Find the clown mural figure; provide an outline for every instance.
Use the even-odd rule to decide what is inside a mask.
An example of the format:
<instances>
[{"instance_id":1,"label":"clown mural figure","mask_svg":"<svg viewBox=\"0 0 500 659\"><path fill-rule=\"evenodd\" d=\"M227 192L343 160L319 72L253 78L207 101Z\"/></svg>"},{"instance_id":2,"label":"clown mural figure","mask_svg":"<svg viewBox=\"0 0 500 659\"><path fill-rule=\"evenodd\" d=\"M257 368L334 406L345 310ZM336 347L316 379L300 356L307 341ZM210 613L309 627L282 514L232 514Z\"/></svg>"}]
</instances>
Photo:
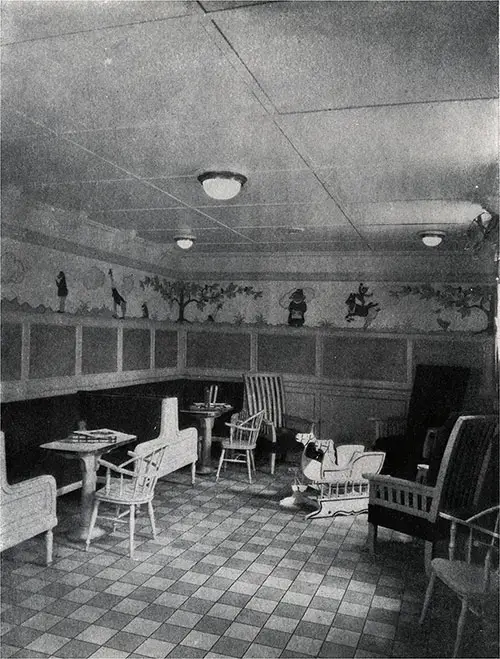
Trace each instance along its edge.
<instances>
[{"instance_id":1,"label":"clown mural figure","mask_svg":"<svg viewBox=\"0 0 500 659\"><path fill-rule=\"evenodd\" d=\"M305 321L305 314L307 310L307 304L306 300L310 300L314 295L312 289L297 288L289 292L280 299L280 306L288 310L288 325L295 327L300 327L304 325Z\"/></svg>"},{"instance_id":2,"label":"clown mural figure","mask_svg":"<svg viewBox=\"0 0 500 659\"><path fill-rule=\"evenodd\" d=\"M58 313L64 313L65 311L66 300L68 295L68 290L65 273L61 271L57 274L56 280L57 292L59 305L58 308Z\"/></svg>"}]
</instances>

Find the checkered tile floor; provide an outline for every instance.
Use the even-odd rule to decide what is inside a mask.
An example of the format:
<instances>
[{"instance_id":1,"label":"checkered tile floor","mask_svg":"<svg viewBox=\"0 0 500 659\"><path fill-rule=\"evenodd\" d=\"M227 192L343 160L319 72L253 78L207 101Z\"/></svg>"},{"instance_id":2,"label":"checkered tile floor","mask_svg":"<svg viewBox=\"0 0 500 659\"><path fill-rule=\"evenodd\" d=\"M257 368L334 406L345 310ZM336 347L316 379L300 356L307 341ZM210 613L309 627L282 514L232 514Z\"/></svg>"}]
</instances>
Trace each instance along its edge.
<instances>
[{"instance_id":1,"label":"checkered tile floor","mask_svg":"<svg viewBox=\"0 0 500 659\"><path fill-rule=\"evenodd\" d=\"M126 526L91 544L89 553L67 540L65 533L78 509L78 492L58 499L59 524L54 538L55 558L51 567L44 567L44 539L37 538L2 553L2 657L118 658L125 657L440 657L451 656L458 612L457 602L449 592L438 587L427 622L419 627L418 619L426 584L423 568L423 546L408 538L380 528L377 558L371 559L364 546L367 532L366 516L306 521L302 510L281 509L277 502L289 494L293 474L283 465L272 478L264 465L251 486L237 466L229 467L217 484L214 476L198 477L194 489L189 485L189 473L181 471L159 482L154 500L159 534L156 540L151 539L147 514L138 517L135 561L129 560ZM490 617L482 625L471 615L464 635L463 656L499 657L494 631L499 625Z\"/></svg>"}]
</instances>

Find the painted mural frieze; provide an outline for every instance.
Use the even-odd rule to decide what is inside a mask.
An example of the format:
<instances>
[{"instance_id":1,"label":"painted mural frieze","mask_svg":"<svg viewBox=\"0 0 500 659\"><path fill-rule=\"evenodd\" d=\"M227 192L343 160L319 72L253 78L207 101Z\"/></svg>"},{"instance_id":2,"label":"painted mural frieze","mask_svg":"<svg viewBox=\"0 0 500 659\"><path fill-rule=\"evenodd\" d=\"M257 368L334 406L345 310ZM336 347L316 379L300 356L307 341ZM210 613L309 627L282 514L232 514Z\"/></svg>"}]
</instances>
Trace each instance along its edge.
<instances>
[{"instance_id":1,"label":"painted mural frieze","mask_svg":"<svg viewBox=\"0 0 500 659\"><path fill-rule=\"evenodd\" d=\"M161 295L170 309L177 307L178 311L177 322L186 322L185 311L192 304L198 311L203 311L207 307L212 311L210 315L212 320L215 320L215 316L223 307L226 300L242 296L251 296L254 300L262 297L262 291L257 291L251 286L243 286L230 283L224 286L218 283L205 284L181 280L171 281L156 276L152 277L148 276L139 283L143 290L150 288Z\"/></svg>"}]
</instances>

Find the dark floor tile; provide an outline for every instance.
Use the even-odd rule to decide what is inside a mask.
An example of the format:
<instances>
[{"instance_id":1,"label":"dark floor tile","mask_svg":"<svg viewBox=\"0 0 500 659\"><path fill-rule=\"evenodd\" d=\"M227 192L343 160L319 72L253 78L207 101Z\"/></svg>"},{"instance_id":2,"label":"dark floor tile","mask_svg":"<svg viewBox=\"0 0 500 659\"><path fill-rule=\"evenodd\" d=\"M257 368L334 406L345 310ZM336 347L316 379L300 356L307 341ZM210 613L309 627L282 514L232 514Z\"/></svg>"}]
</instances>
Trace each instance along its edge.
<instances>
[{"instance_id":1,"label":"dark floor tile","mask_svg":"<svg viewBox=\"0 0 500 659\"><path fill-rule=\"evenodd\" d=\"M219 568L219 566L201 562L194 565L191 569L191 571L196 572L202 574L211 575L215 573Z\"/></svg>"},{"instance_id":2,"label":"dark floor tile","mask_svg":"<svg viewBox=\"0 0 500 659\"><path fill-rule=\"evenodd\" d=\"M368 620L373 620L379 622L383 622L389 624L396 625L399 617L399 612L380 608L376 607L370 607L367 617Z\"/></svg>"},{"instance_id":3,"label":"dark floor tile","mask_svg":"<svg viewBox=\"0 0 500 659\"><path fill-rule=\"evenodd\" d=\"M19 648L25 647L42 635L43 632L28 627L18 626L11 629L2 636L2 645L9 645L16 646Z\"/></svg>"},{"instance_id":4,"label":"dark floor tile","mask_svg":"<svg viewBox=\"0 0 500 659\"><path fill-rule=\"evenodd\" d=\"M2 612L1 617L2 622L9 623L13 625L19 625L26 621L26 620L34 615L34 610L18 606L13 606L8 609Z\"/></svg>"},{"instance_id":5,"label":"dark floor tile","mask_svg":"<svg viewBox=\"0 0 500 659\"><path fill-rule=\"evenodd\" d=\"M225 655L234 659L235 658L243 657L250 644L249 642L234 638L223 636L217 641L211 649L211 652Z\"/></svg>"},{"instance_id":6,"label":"dark floor tile","mask_svg":"<svg viewBox=\"0 0 500 659\"><path fill-rule=\"evenodd\" d=\"M69 638L74 638L89 626L90 623L70 618L65 618L60 621L50 628L50 634L56 635ZM103 624L99 621L99 625Z\"/></svg>"},{"instance_id":7,"label":"dark floor tile","mask_svg":"<svg viewBox=\"0 0 500 659\"><path fill-rule=\"evenodd\" d=\"M98 650L100 646L96 644L74 639L56 651L57 657L80 659L85 659Z\"/></svg>"},{"instance_id":8,"label":"dark floor tile","mask_svg":"<svg viewBox=\"0 0 500 659\"><path fill-rule=\"evenodd\" d=\"M165 622L173 614L175 610L174 608L156 604L152 603L140 612L140 617L159 622ZM101 624L101 618L98 623Z\"/></svg>"},{"instance_id":9,"label":"dark floor tile","mask_svg":"<svg viewBox=\"0 0 500 659\"><path fill-rule=\"evenodd\" d=\"M298 625L294 631L294 635L297 635L315 639L324 640L329 630L329 626L321 624L305 621L300 621Z\"/></svg>"},{"instance_id":10,"label":"dark floor tile","mask_svg":"<svg viewBox=\"0 0 500 659\"><path fill-rule=\"evenodd\" d=\"M64 599L59 599L52 602L45 607L44 607L43 611L54 615L58 615L64 617L68 616L81 606L81 603L76 602L72 602Z\"/></svg>"},{"instance_id":11,"label":"dark floor tile","mask_svg":"<svg viewBox=\"0 0 500 659\"><path fill-rule=\"evenodd\" d=\"M393 643L392 639L383 638L368 634L362 634L358 644L358 648L369 651L371 651L387 656L391 656L391 652Z\"/></svg>"},{"instance_id":12,"label":"dark floor tile","mask_svg":"<svg viewBox=\"0 0 500 659\"><path fill-rule=\"evenodd\" d=\"M135 599L146 602L154 602L159 595L161 591L156 589L143 586L140 586L132 592L129 596L130 598Z\"/></svg>"},{"instance_id":13,"label":"dark floor tile","mask_svg":"<svg viewBox=\"0 0 500 659\"><path fill-rule=\"evenodd\" d=\"M167 591L170 592L182 595L191 596L199 588L199 584L192 584L187 582L181 581L177 581L177 582L168 587Z\"/></svg>"},{"instance_id":14,"label":"dark floor tile","mask_svg":"<svg viewBox=\"0 0 500 659\"><path fill-rule=\"evenodd\" d=\"M206 655L206 651L199 648L196 648L184 645L178 645L167 655L169 658L176 658L195 659L203 657Z\"/></svg>"},{"instance_id":15,"label":"dark floor tile","mask_svg":"<svg viewBox=\"0 0 500 659\"><path fill-rule=\"evenodd\" d=\"M355 648L343 645L336 644L331 642L325 641L321 648L318 656L321 658L331 659L340 658L344 659L354 657L355 653Z\"/></svg>"},{"instance_id":16,"label":"dark floor tile","mask_svg":"<svg viewBox=\"0 0 500 659\"><path fill-rule=\"evenodd\" d=\"M269 628L265 628L260 631L256 637L253 642L258 644L267 645L272 647L281 648L285 648L291 636L290 633L278 631Z\"/></svg>"},{"instance_id":17,"label":"dark floor tile","mask_svg":"<svg viewBox=\"0 0 500 659\"><path fill-rule=\"evenodd\" d=\"M177 580L185 574L185 570L180 569L171 567L167 565L155 574L155 576L163 578Z\"/></svg>"},{"instance_id":18,"label":"dark floor tile","mask_svg":"<svg viewBox=\"0 0 500 659\"><path fill-rule=\"evenodd\" d=\"M112 585L114 581L95 576L85 582L85 588L89 590L94 590L98 592L103 592Z\"/></svg>"},{"instance_id":19,"label":"dark floor tile","mask_svg":"<svg viewBox=\"0 0 500 659\"><path fill-rule=\"evenodd\" d=\"M251 596L244 594L231 591L226 591L222 597L217 601L220 603L232 605L241 608L245 607L250 600Z\"/></svg>"},{"instance_id":20,"label":"dark floor tile","mask_svg":"<svg viewBox=\"0 0 500 659\"><path fill-rule=\"evenodd\" d=\"M93 606L107 610L111 609L123 599L122 597L108 593L100 592L88 601L87 600L87 605Z\"/></svg>"},{"instance_id":21,"label":"dark floor tile","mask_svg":"<svg viewBox=\"0 0 500 659\"><path fill-rule=\"evenodd\" d=\"M196 630L204 632L211 633L222 636L232 623L232 621L225 619L204 615L195 626Z\"/></svg>"},{"instance_id":22,"label":"dark floor tile","mask_svg":"<svg viewBox=\"0 0 500 659\"><path fill-rule=\"evenodd\" d=\"M331 612L335 613L338 609L340 605L340 601L339 600L316 595L312 599L309 605L309 607Z\"/></svg>"},{"instance_id":23,"label":"dark floor tile","mask_svg":"<svg viewBox=\"0 0 500 659\"><path fill-rule=\"evenodd\" d=\"M144 636L139 635L126 632L120 631L106 642L106 646L109 647L127 652L132 652L145 640Z\"/></svg>"},{"instance_id":24,"label":"dark floor tile","mask_svg":"<svg viewBox=\"0 0 500 659\"><path fill-rule=\"evenodd\" d=\"M16 659L47 659L50 655L45 653L33 651L34 650L29 650L22 648L13 654L6 654L1 656L8 657L12 656Z\"/></svg>"},{"instance_id":25,"label":"dark floor tile","mask_svg":"<svg viewBox=\"0 0 500 659\"><path fill-rule=\"evenodd\" d=\"M213 601L206 600L196 597L190 597L182 604L180 608L187 611L195 613L205 614L213 605Z\"/></svg>"},{"instance_id":26,"label":"dark floor tile","mask_svg":"<svg viewBox=\"0 0 500 659\"><path fill-rule=\"evenodd\" d=\"M244 608L238 615L235 620L235 622L240 623L247 624L259 627L263 627L265 623L268 619L270 614L269 613L261 612L246 608Z\"/></svg>"},{"instance_id":27,"label":"dark floor tile","mask_svg":"<svg viewBox=\"0 0 500 659\"><path fill-rule=\"evenodd\" d=\"M360 618L343 614L336 614L333 625L335 627L346 630L356 632L361 632L364 626L365 620L362 618Z\"/></svg>"},{"instance_id":28,"label":"dark floor tile","mask_svg":"<svg viewBox=\"0 0 500 659\"><path fill-rule=\"evenodd\" d=\"M254 596L269 600L278 601L282 598L284 594L283 590L271 587L263 586L258 589Z\"/></svg>"},{"instance_id":29,"label":"dark floor tile","mask_svg":"<svg viewBox=\"0 0 500 659\"><path fill-rule=\"evenodd\" d=\"M159 640L166 641L173 643L178 643L185 638L189 632L189 628L171 624L167 623L163 623L151 636L151 637Z\"/></svg>"},{"instance_id":30,"label":"dark floor tile","mask_svg":"<svg viewBox=\"0 0 500 659\"><path fill-rule=\"evenodd\" d=\"M282 602L278 604L273 613L275 615L296 619L300 620L306 611L308 607L287 603Z\"/></svg>"}]
</instances>

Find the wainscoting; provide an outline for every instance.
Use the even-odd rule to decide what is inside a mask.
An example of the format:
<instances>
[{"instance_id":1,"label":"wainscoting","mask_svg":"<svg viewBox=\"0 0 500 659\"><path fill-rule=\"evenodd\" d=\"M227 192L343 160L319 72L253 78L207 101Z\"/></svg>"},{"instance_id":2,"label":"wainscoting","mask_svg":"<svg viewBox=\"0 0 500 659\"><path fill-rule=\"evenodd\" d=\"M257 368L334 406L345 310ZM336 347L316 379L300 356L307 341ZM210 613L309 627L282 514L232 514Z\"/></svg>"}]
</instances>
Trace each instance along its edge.
<instances>
[{"instance_id":1,"label":"wainscoting","mask_svg":"<svg viewBox=\"0 0 500 659\"><path fill-rule=\"evenodd\" d=\"M281 372L284 376L290 411L304 416L313 415L319 420L319 435L342 441L371 441L373 433L368 417L404 414L411 389L416 363L464 365L474 369L466 401L468 411L492 409L496 401L495 384L494 338L484 334L432 333L426 334L380 333L358 330L336 330L259 326L232 326L209 323L198 325L158 322L142 319L119 320L48 314L4 313L2 327L2 402L40 398L73 393L80 390L110 389L122 386L182 378L197 380L238 381L244 371Z\"/></svg>"}]
</instances>

